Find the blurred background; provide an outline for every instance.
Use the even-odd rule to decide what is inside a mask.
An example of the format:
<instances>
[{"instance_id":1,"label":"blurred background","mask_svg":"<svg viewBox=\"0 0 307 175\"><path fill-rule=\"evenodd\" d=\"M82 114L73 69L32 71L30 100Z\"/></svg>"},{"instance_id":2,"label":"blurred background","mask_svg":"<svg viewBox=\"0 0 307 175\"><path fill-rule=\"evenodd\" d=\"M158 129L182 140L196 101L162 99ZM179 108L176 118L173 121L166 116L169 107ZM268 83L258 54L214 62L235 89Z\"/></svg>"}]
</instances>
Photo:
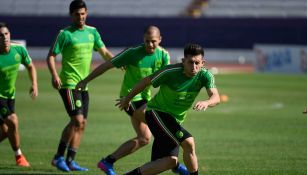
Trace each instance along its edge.
<instances>
[{"instance_id":1,"label":"blurred background","mask_svg":"<svg viewBox=\"0 0 307 175\"><path fill-rule=\"evenodd\" d=\"M104 42L115 54L123 49L138 44L142 41L143 30L148 25L157 25L161 30L163 38L162 45L169 50L173 62L180 61L183 55L183 48L186 43L193 42L201 44L205 49L205 54L209 67L215 67L214 71L227 72L235 71L252 72L257 71L270 72L302 73L307 72L307 0L202 0L86 0L89 12L87 24L97 27ZM48 51L59 30L70 24L68 10L71 0L0 0L0 21L6 22L10 27L13 39L25 41L30 54L34 60L44 60ZM98 59L98 53L93 58Z\"/></svg>"}]
</instances>

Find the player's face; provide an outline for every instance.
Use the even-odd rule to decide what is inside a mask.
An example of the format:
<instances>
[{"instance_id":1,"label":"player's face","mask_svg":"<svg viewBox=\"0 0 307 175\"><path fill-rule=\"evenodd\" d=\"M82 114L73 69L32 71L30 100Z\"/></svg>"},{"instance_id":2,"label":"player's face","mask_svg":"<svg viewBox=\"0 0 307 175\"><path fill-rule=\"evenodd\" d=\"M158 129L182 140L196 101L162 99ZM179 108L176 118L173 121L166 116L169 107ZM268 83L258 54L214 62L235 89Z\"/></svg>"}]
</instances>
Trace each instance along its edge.
<instances>
[{"instance_id":1,"label":"player's face","mask_svg":"<svg viewBox=\"0 0 307 175\"><path fill-rule=\"evenodd\" d=\"M181 60L183 61L184 71L185 75L189 77L192 77L196 75L201 69L204 65L204 63L203 56L200 54L195 56L189 55Z\"/></svg>"},{"instance_id":2,"label":"player's face","mask_svg":"<svg viewBox=\"0 0 307 175\"><path fill-rule=\"evenodd\" d=\"M154 32L153 32L149 34L145 34L144 37L144 42L146 50L146 52L150 54L154 53L155 50L159 45L161 41L161 37L158 33Z\"/></svg>"},{"instance_id":3,"label":"player's face","mask_svg":"<svg viewBox=\"0 0 307 175\"><path fill-rule=\"evenodd\" d=\"M2 47L6 47L10 45L10 33L7 27L1 27L0 30L0 46Z\"/></svg>"},{"instance_id":4,"label":"player's face","mask_svg":"<svg viewBox=\"0 0 307 175\"><path fill-rule=\"evenodd\" d=\"M79 28L84 28L82 27L86 24L85 23L87 16L88 13L86 9L85 8L82 8L74 10L72 14L71 13L72 20L74 25Z\"/></svg>"}]
</instances>

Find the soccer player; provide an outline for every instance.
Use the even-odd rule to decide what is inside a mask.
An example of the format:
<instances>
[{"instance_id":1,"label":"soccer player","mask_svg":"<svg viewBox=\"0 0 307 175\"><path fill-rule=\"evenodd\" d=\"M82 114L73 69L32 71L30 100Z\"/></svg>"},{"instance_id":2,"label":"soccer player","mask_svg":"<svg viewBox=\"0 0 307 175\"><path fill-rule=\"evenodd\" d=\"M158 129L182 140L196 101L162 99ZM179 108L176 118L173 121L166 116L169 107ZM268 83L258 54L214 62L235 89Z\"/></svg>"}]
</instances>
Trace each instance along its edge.
<instances>
[{"instance_id":1,"label":"soccer player","mask_svg":"<svg viewBox=\"0 0 307 175\"><path fill-rule=\"evenodd\" d=\"M182 59L182 63L170 65L141 80L126 97L121 98L119 102L116 105L122 110L128 109L131 100L136 95L151 84L154 87L160 87L158 93L148 102L145 117L146 121L154 137L154 141L152 149L152 153L151 162L145 164L126 174L130 175L153 174L158 174L171 168L178 163L178 154L179 144L183 149L183 158L190 175L198 174L198 166L197 157L195 151L195 146L194 139L190 133L181 126L185 119L187 114L187 110L192 106L196 97L202 88L205 87L209 98L203 101L198 101L192 108L197 111L202 111L214 106L220 102L219 94L215 84L213 75L209 71L204 68L204 52L202 47L196 44L187 44L184 50L184 58Z\"/></svg>"},{"instance_id":2,"label":"soccer player","mask_svg":"<svg viewBox=\"0 0 307 175\"><path fill-rule=\"evenodd\" d=\"M20 146L20 139L18 125L18 118L15 112L15 84L17 77L19 69L20 64L23 64L26 68L29 74L30 79L32 83L29 92L32 99L35 99L38 95L37 76L35 67L26 49L21 44L11 43L10 36L10 32L8 26L4 23L0 23L0 142L7 138L9 139L10 144L12 148L15 153L16 163L18 166L29 167L30 165L21 151Z\"/></svg>"},{"instance_id":3,"label":"soccer player","mask_svg":"<svg viewBox=\"0 0 307 175\"><path fill-rule=\"evenodd\" d=\"M89 82L106 71L114 67L120 68L121 67L125 67L125 74L120 93L120 97L126 96L136 83L143 78L151 74L155 71L169 64L170 60L169 53L159 46L162 39L159 28L155 26L149 26L145 29L143 37L144 43L134 47L129 48L120 53L111 60L104 63L97 67L90 75L80 82L78 84L76 88L84 89ZM146 123L142 122L142 116L144 117L146 103L151 99L151 92L149 87L144 89L132 99L132 105L124 111L130 116L131 123L136 133L136 137L128 140L121 145L111 154L101 160L98 164L99 168L109 175L114 175L115 173L113 167L114 162L125 156L129 155L150 142L151 133ZM187 172L186 168L183 165L179 164L174 169L174 171Z\"/></svg>"},{"instance_id":4,"label":"soccer player","mask_svg":"<svg viewBox=\"0 0 307 175\"><path fill-rule=\"evenodd\" d=\"M85 24L88 13L86 3L81 0L73 0L70 5L69 10L72 21L72 24L68 27L60 31L54 43L49 52L47 59L48 68L52 76L52 86L59 91L65 106L67 112L70 117L70 121L64 129L59 143L57 152L52 161L52 165L57 167L60 170L68 172L71 171L88 171L88 169L78 165L74 159L80 144L82 135L83 135L87 119L89 100L88 90L78 91L74 90L76 83L83 79L89 74L93 50L98 51L101 56L106 59L110 59L114 56L105 46L96 28L89 26ZM62 55L62 69L60 75L58 75L55 63L56 56L61 53ZM67 157L64 161L64 155L67 148Z\"/></svg>"}]
</instances>

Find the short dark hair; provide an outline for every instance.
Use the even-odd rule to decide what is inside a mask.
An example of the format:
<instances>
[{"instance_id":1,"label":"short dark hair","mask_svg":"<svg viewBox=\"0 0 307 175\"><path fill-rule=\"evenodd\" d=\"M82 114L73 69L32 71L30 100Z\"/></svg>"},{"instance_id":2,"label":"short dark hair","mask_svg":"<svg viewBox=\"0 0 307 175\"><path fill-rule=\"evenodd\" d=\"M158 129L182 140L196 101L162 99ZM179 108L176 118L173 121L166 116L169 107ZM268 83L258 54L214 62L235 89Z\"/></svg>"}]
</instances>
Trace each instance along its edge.
<instances>
[{"instance_id":1,"label":"short dark hair","mask_svg":"<svg viewBox=\"0 0 307 175\"><path fill-rule=\"evenodd\" d=\"M3 22L0 22L0 28L4 27L8 28L7 24Z\"/></svg>"},{"instance_id":2,"label":"short dark hair","mask_svg":"<svg viewBox=\"0 0 307 175\"><path fill-rule=\"evenodd\" d=\"M75 10L79 9L84 8L87 10L87 8L86 3L82 0L73 0L70 4L69 11L71 15Z\"/></svg>"},{"instance_id":3,"label":"short dark hair","mask_svg":"<svg viewBox=\"0 0 307 175\"><path fill-rule=\"evenodd\" d=\"M199 55L201 54L203 58L204 56L204 50L201 45L195 44L190 43L186 45L184 49L184 57L188 57L186 56L190 55L194 56Z\"/></svg>"}]
</instances>

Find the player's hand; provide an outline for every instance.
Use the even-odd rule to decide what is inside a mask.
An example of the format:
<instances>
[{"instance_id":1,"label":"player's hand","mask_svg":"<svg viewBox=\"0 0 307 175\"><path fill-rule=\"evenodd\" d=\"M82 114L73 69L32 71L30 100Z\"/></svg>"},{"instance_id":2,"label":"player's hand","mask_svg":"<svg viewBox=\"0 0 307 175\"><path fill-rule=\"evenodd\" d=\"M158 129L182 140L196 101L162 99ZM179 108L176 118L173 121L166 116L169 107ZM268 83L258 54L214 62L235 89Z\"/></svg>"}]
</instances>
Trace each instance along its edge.
<instances>
[{"instance_id":1,"label":"player's hand","mask_svg":"<svg viewBox=\"0 0 307 175\"><path fill-rule=\"evenodd\" d=\"M52 84L55 89L59 90L61 87L62 83L59 77L57 76L53 76L52 79Z\"/></svg>"},{"instance_id":2,"label":"player's hand","mask_svg":"<svg viewBox=\"0 0 307 175\"><path fill-rule=\"evenodd\" d=\"M130 101L129 101L124 97L121 98L116 100L117 101L119 101L114 105L117 106L121 111L125 109L125 110L129 110L128 109L130 105Z\"/></svg>"},{"instance_id":3,"label":"player's hand","mask_svg":"<svg viewBox=\"0 0 307 175\"><path fill-rule=\"evenodd\" d=\"M307 114L307 108L304 108L306 109L302 112L305 114Z\"/></svg>"},{"instance_id":4,"label":"player's hand","mask_svg":"<svg viewBox=\"0 0 307 175\"><path fill-rule=\"evenodd\" d=\"M207 101L200 101L198 102L194 105L193 110L199 111L203 110L201 111L205 111L209 106L209 102Z\"/></svg>"},{"instance_id":5,"label":"player's hand","mask_svg":"<svg viewBox=\"0 0 307 175\"><path fill-rule=\"evenodd\" d=\"M32 85L30 88L30 89L29 93L32 99L34 100L38 95L38 90L37 85Z\"/></svg>"},{"instance_id":6,"label":"player's hand","mask_svg":"<svg viewBox=\"0 0 307 175\"><path fill-rule=\"evenodd\" d=\"M78 82L75 88L75 90L81 90L79 91L84 90L85 90L87 83L83 80L82 80Z\"/></svg>"}]
</instances>

